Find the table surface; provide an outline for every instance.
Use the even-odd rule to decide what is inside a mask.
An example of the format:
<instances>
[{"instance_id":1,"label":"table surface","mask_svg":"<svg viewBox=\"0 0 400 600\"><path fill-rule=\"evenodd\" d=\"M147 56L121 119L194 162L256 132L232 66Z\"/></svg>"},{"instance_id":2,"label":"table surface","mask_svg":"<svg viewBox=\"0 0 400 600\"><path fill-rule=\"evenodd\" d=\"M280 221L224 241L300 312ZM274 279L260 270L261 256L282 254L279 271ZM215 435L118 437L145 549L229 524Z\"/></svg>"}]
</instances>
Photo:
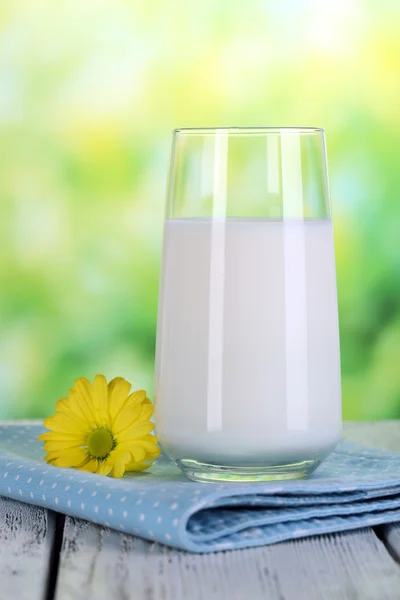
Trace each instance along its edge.
<instances>
[{"instance_id":1,"label":"table surface","mask_svg":"<svg viewBox=\"0 0 400 600\"><path fill-rule=\"evenodd\" d=\"M142 600L257 600L261 599L282 600L400 600L400 524L301 539L258 548L208 554L191 554L103 528L91 523L54 513L45 509L0 497L0 600ZM383 421L372 423L344 423L344 438L367 445L400 451L400 421Z\"/></svg>"}]
</instances>

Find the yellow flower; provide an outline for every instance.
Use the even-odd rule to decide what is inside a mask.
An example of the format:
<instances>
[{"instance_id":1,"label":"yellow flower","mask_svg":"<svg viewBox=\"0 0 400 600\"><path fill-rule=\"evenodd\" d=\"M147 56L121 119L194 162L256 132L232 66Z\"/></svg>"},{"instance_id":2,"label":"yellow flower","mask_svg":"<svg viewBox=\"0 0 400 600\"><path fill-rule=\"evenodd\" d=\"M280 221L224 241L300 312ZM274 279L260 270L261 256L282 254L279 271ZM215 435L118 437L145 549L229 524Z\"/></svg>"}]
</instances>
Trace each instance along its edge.
<instances>
[{"instance_id":1,"label":"yellow flower","mask_svg":"<svg viewBox=\"0 0 400 600\"><path fill-rule=\"evenodd\" d=\"M115 378L108 385L104 375L96 375L93 385L85 378L78 379L66 397L57 402L55 414L45 420L44 425L50 431L40 435L38 439L44 441L44 448L47 453L45 458L47 462L59 467L71 467L103 475L110 475L117 478L122 477L125 471L141 471L147 469L160 452L156 437L150 433L154 427L150 419L153 413L153 407L145 391L136 391L130 394L131 384L122 378Z\"/></svg>"}]
</instances>

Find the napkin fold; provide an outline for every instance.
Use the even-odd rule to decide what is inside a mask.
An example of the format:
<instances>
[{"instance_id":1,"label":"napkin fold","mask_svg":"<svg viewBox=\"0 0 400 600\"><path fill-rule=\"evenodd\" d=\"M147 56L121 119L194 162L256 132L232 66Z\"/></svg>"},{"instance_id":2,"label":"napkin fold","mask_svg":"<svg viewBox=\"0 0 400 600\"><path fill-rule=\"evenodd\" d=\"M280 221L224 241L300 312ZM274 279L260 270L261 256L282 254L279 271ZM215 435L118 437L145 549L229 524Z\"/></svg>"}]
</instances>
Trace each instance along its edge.
<instances>
[{"instance_id":1,"label":"napkin fold","mask_svg":"<svg viewBox=\"0 0 400 600\"><path fill-rule=\"evenodd\" d=\"M62 469L46 464L43 459L43 447L36 437L45 430L40 426L2 425L0 429L0 495L41 506L103 525L124 532L193 552L208 552L256 546L307 536L400 521L400 454L363 447L353 443L341 441L334 452L308 479L247 484L234 483L218 484L205 484L188 481L167 457L161 456L149 471L137 474L128 474L122 479L118 480L70 469Z\"/></svg>"}]
</instances>

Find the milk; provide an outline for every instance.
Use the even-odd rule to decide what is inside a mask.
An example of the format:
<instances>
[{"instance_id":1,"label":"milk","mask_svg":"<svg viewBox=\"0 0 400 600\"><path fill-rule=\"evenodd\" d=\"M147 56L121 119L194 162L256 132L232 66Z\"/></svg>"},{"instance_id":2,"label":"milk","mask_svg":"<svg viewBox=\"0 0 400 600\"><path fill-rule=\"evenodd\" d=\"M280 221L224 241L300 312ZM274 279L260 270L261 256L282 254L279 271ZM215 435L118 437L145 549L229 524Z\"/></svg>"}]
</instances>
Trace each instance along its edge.
<instances>
[{"instance_id":1,"label":"milk","mask_svg":"<svg viewBox=\"0 0 400 600\"><path fill-rule=\"evenodd\" d=\"M176 219L166 221L157 341L155 422L157 435L164 450L175 459L189 459L218 465L269 465L295 463L312 458L323 459L338 441L341 425L341 397L337 302L332 223L327 220Z\"/></svg>"}]
</instances>

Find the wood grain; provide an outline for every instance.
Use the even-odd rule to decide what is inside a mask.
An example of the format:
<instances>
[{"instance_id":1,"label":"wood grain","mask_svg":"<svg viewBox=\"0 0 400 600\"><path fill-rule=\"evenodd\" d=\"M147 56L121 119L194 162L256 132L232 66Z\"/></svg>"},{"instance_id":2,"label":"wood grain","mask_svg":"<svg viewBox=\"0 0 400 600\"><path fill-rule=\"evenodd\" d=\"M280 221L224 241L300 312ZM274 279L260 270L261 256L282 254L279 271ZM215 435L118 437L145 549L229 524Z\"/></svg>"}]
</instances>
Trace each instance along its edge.
<instances>
[{"instance_id":1,"label":"wood grain","mask_svg":"<svg viewBox=\"0 0 400 600\"><path fill-rule=\"evenodd\" d=\"M400 584L400 569L394 562L384 546L371 529L299 540L260 548L200 555L186 553L98 527L88 523L68 518L61 560L56 599L61 600L189 600L254 600L267 598L273 600L329 600L334 599L393 600L399 598Z\"/></svg>"},{"instance_id":2,"label":"wood grain","mask_svg":"<svg viewBox=\"0 0 400 600\"><path fill-rule=\"evenodd\" d=\"M0 497L0 600L43 600L46 596L47 583L49 574L50 557L54 536L54 516L45 509L25 504Z\"/></svg>"},{"instance_id":3,"label":"wood grain","mask_svg":"<svg viewBox=\"0 0 400 600\"><path fill-rule=\"evenodd\" d=\"M382 537L387 547L396 561L400 564L400 523L386 525L382 529ZM400 592L399 597L400 599Z\"/></svg>"}]
</instances>

